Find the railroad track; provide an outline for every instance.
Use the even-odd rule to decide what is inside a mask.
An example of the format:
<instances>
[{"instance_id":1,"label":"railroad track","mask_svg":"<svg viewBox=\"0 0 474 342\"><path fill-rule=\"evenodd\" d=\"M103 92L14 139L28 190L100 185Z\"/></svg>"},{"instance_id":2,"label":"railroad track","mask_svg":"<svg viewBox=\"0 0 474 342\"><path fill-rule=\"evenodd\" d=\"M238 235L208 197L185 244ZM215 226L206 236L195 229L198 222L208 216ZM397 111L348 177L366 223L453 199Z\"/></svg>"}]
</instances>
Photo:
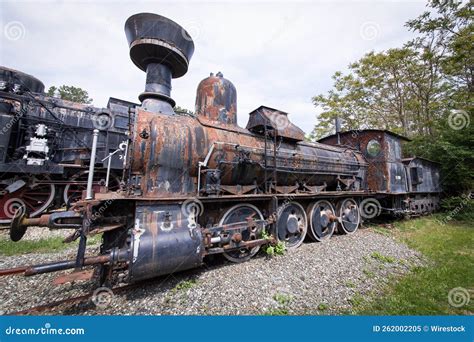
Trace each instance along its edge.
<instances>
[{"instance_id":1,"label":"railroad track","mask_svg":"<svg viewBox=\"0 0 474 342\"><path fill-rule=\"evenodd\" d=\"M51 311L63 305L70 305L87 301L91 299L95 296L101 296L95 292L102 288L97 288L97 289L87 294L60 300L51 302L33 307L23 310L7 313L5 315L15 316L19 316L28 315L46 312ZM129 290L134 289L148 282L139 282L136 283L125 285L110 289L103 287L103 293L115 294ZM100 306L100 304L93 303L97 306Z\"/></svg>"}]
</instances>

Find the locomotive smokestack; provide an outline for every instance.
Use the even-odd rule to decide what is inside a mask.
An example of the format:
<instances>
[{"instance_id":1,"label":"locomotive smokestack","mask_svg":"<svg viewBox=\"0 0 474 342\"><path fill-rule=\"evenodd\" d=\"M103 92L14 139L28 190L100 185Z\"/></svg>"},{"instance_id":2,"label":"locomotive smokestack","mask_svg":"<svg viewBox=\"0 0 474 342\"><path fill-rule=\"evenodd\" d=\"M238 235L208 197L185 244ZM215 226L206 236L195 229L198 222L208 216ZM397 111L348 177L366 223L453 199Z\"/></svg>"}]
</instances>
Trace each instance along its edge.
<instances>
[{"instance_id":1,"label":"locomotive smokestack","mask_svg":"<svg viewBox=\"0 0 474 342\"><path fill-rule=\"evenodd\" d=\"M146 72L146 80L145 91L139 95L139 99L142 103L142 107L147 111L172 115L174 111L175 102L171 97L171 79L181 77L187 72L190 59L194 51L194 44L190 36L181 26L169 19L159 15L150 13L139 13L128 18L125 24L125 31L130 49L130 58L138 68Z\"/></svg>"}]
</instances>

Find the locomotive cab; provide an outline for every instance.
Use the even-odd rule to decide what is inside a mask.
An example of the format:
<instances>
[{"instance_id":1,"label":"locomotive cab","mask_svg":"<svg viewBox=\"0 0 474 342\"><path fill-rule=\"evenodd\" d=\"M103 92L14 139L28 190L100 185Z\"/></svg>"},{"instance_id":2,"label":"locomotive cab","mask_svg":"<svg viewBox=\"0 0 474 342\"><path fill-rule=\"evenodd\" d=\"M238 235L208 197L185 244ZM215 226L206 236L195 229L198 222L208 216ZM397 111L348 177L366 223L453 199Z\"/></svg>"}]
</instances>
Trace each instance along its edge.
<instances>
[{"instance_id":1,"label":"locomotive cab","mask_svg":"<svg viewBox=\"0 0 474 342\"><path fill-rule=\"evenodd\" d=\"M346 146L356 149L362 153L367 161L368 165L368 173L367 180L369 190L386 193L395 194L404 194L409 191L405 169L402 159L402 141L409 141L409 139L392 132L384 130L366 129L368 130L354 130L342 132L320 139L318 142L335 146Z\"/></svg>"}]
</instances>

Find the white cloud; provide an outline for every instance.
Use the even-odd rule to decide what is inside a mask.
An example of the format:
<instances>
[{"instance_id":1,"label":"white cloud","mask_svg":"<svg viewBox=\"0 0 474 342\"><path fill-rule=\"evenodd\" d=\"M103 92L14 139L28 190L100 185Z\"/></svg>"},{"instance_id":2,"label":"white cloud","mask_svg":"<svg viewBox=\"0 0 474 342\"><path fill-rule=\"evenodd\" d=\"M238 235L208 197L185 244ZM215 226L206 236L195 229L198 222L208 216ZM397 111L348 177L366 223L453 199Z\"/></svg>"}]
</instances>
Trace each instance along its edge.
<instances>
[{"instance_id":1,"label":"white cloud","mask_svg":"<svg viewBox=\"0 0 474 342\"><path fill-rule=\"evenodd\" d=\"M248 112L263 104L291 113L289 118L308 133L313 128L317 111L311 103L311 97L331 88L331 75L337 70L344 70L349 63L371 50L379 50L401 45L412 36L403 26L406 21L419 15L424 9L424 2L377 2L373 1L303 2L225 2L111 1L99 2L85 1L63 2L59 1L17 2L0 2L1 17L0 64L32 74L42 80L46 86L66 84L78 86L88 90L96 106L105 106L110 96L136 101L139 93L144 89L145 75L131 63L123 28L125 21L130 15L140 12L153 12L169 17L187 29L194 37L196 49L190 64L190 71L183 77L173 81L172 96L180 106L193 109L197 84L211 72L221 71L237 86L239 121L240 125L245 126ZM26 32L20 40L9 40L5 35L5 25L13 21L21 22ZM361 25L374 22L377 30L375 39L365 39L361 34Z\"/></svg>"}]
</instances>

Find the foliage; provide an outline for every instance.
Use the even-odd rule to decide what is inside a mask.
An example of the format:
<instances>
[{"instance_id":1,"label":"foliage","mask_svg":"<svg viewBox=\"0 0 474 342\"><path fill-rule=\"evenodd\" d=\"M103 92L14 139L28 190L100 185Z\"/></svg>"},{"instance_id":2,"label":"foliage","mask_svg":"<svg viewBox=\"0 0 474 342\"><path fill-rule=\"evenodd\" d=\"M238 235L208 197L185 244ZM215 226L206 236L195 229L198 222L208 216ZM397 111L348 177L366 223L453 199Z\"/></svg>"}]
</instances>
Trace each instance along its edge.
<instances>
[{"instance_id":1,"label":"foliage","mask_svg":"<svg viewBox=\"0 0 474 342\"><path fill-rule=\"evenodd\" d=\"M273 299L281 305L284 306L290 304L291 300L292 302L292 297L293 296L280 293L278 293L273 296Z\"/></svg>"},{"instance_id":2,"label":"foliage","mask_svg":"<svg viewBox=\"0 0 474 342\"><path fill-rule=\"evenodd\" d=\"M278 307L277 308L273 308L267 311L266 314L275 316L276 315L288 315L289 313L288 305L290 304L293 299L294 298L290 295L280 293L276 293L273 297L274 300L278 303Z\"/></svg>"},{"instance_id":3,"label":"foliage","mask_svg":"<svg viewBox=\"0 0 474 342\"><path fill-rule=\"evenodd\" d=\"M474 301L458 308L450 305L448 299L449 290L460 287L472 290L474 254L472 250L472 221L468 223L461 223L452 221L447 224L441 224L439 216L397 222L393 230L387 230L399 240L422 253L427 260L423 266L415 266L407 275L400 277L395 277L387 284L383 286L381 295L380 288L367 296L357 295L351 300L354 312L358 314L381 315L436 315L469 314L474 312Z\"/></svg>"},{"instance_id":4,"label":"foliage","mask_svg":"<svg viewBox=\"0 0 474 342\"><path fill-rule=\"evenodd\" d=\"M181 107L177 105L174 108L175 113L180 114L192 116L194 116L194 112L188 109Z\"/></svg>"},{"instance_id":5,"label":"foliage","mask_svg":"<svg viewBox=\"0 0 474 342\"><path fill-rule=\"evenodd\" d=\"M436 126L439 133L435 136L419 136L412 139L414 140L404 145L406 155L414 155L436 161L440 163L441 173L441 182L443 187L443 191L448 195L458 194L472 190L474 186L474 121L462 129L456 130L449 127L448 120L442 119Z\"/></svg>"},{"instance_id":6,"label":"foliage","mask_svg":"<svg viewBox=\"0 0 474 342\"><path fill-rule=\"evenodd\" d=\"M268 245L263 247L264 252L269 256L272 257L276 255L284 255L286 248L283 242L280 241L274 245Z\"/></svg>"},{"instance_id":7,"label":"foliage","mask_svg":"<svg viewBox=\"0 0 474 342\"><path fill-rule=\"evenodd\" d=\"M87 91L81 88L72 86L63 85L59 87L59 88L55 86L51 86L47 91L47 95L53 97L59 95L60 99L76 102L78 103L91 104L93 100L89 96Z\"/></svg>"},{"instance_id":8,"label":"foliage","mask_svg":"<svg viewBox=\"0 0 474 342\"><path fill-rule=\"evenodd\" d=\"M336 117L340 117L346 130L354 129L377 128L386 129L409 136L413 131L422 134L431 132L431 121L440 116L439 110L431 105L431 99L438 95L442 88L438 74L432 74L427 71L423 57L419 52L407 47L396 49L391 49L380 53L370 52L358 61L349 66L349 74L345 75L337 71L334 76L334 89L329 91L328 95L318 95L313 98L313 104L323 107L323 113L320 115L316 135L327 133Z\"/></svg>"},{"instance_id":9,"label":"foliage","mask_svg":"<svg viewBox=\"0 0 474 342\"><path fill-rule=\"evenodd\" d=\"M441 205L445 212L446 213L440 214L443 216L440 222L445 222L453 220L455 221L459 221L474 222L474 202L472 198L472 194L468 194L461 196L455 196L442 200Z\"/></svg>"},{"instance_id":10,"label":"foliage","mask_svg":"<svg viewBox=\"0 0 474 342\"><path fill-rule=\"evenodd\" d=\"M406 23L406 27L417 36L400 48L394 48L379 52L369 52L359 60L350 64L346 74L338 71L333 75L334 85L326 94L319 94L313 98L314 105L323 109L318 118L318 123L308 139L316 140L331 133L335 117L340 117L344 130L373 128L387 129L415 139L412 143L407 144L407 151L413 154L440 162L442 166L442 180L445 187L453 194L473 188L474 156L473 147L473 123L474 57L472 10L469 2L443 1L430 1L428 5L429 9L418 17ZM453 111L460 111L466 124L453 128Z\"/></svg>"},{"instance_id":11,"label":"foliage","mask_svg":"<svg viewBox=\"0 0 474 342\"><path fill-rule=\"evenodd\" d=\"M376 251L371 254L371 258L372 258L379 261L383 263L393 263L395 262L395 258L392 258L394 257L384 255L377 251Z\"/></svg>"},{"instance_id":12,"label":"foliage","mask_svg":"<svg viewBox=\"0 0 474 342\"><path fill-rule=\"evenodd\" d=\"M265 253L269 256L271 257L275 255L284 255L286 249L285 244L281 241L276 242L278 243L271 245L273 244L263 246L262 248ZM270 239L271 237L267 231L263 230L261 233L261 239Z\"/></svg>"},{"instance_id":13,"label":"foliage","mask_svg":"<svg viewBox=\"0 0 474 342\"><path fill-rule=\"evenodd\" d=\"M185 291L191 288L195 285L196 285L196 280L192 279L191 280L187 280L179 282L174 288L172 292Z\"/></svg>"},{"instance_id":14,"label":"foliage","mask_svg":"<svg viewBox=\"0 0 474 342\"><path fill-rule=\"evenodd\" d=\"M320 303L317 308L318 308L319 311L325 311L330 307L326 304L322 303Z\"/></svg>"},{"instance_id":15,"label":"foliage","mask_svg":"<svg viewBox=\"0 0 474 342\"><path fill-rule=\"evenodd\" d=\"M275 245L275 254L278 255L283 255L286 249L286 247L284 243L280 241Z\"/></svg>"}]
</instances>

